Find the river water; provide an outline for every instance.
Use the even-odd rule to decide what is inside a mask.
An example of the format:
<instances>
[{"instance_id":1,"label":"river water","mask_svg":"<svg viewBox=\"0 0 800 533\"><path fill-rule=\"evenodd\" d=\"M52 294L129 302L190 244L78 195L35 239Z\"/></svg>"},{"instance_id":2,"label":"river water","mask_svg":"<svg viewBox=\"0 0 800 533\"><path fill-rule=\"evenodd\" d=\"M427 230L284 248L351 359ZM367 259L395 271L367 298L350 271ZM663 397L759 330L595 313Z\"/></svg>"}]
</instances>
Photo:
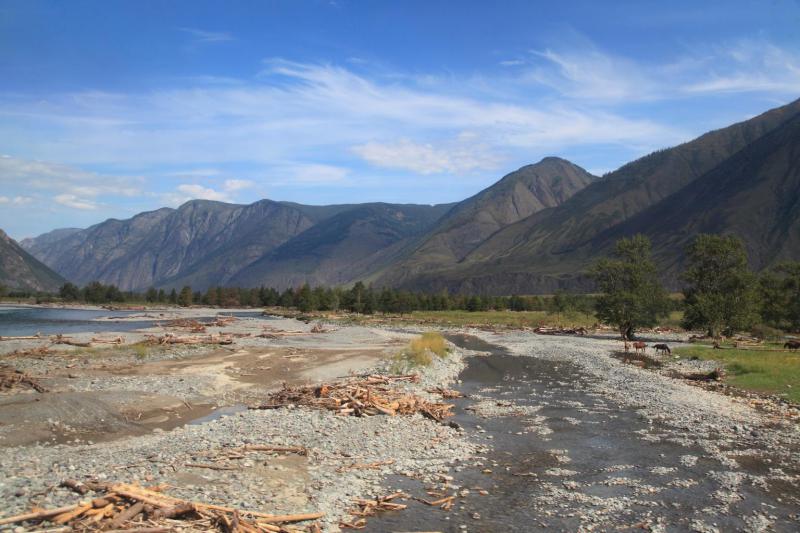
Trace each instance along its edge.
<instances>
[{"instance_id":1,"label":"river water","mask_svg":"<svg viewBox=\"0 0 800 533\"><path fill-rule=\"evenodd\" d=\"M403 531L480 532L515 531L608 531L645 529L667 531L732 531L755 530L761 513L777 517L772 531L797 531L800 496L797 486L756 488L742 483L730 492L725 485L736 484L717 461L705 457L704 451L648 436L669 434L669 429L646 423L634 410L621 407L585 387L593 379L568 363L509 355L502 347L486 343L474 337L459 335L447 337L461 348L491 352L490 356L470 358L459 389L466 394L533 408L531 416L508 416L484 419L471 414L476 399L457 400L455 421L493 447L479 466L469 466L456 473L453 484L470 491L448 512L409 499L409 509L368 519L367 532ZM430 500L419 483L400 476L389 479L389 485ZM747 474L763 474L764 466L754 465Z\"/></svg>"},{"instance_id":2,"label":"river water","mask_svg":"<svg viewBox=\"0 0 800 533\"><path fill-rule=\"evenodd\" d=\"M40 333L44 335L92 332L129 331L154 325L154 320L129 321L113 320L95 320L104 317L112 316L125 317L132 315L142 314L141 311L122 311L46 308L0 306L0 336L33 335Z\"/></svg>"},{"instance_id":3,"label":"river water","mask_svg":"<svg viewBox=\"0 0 800 533\"><path fill-rule=\"evenodd\" d=\"M40 333L44 335L86 333L123 332L152 327L165 320L144 317L140 320L131 320L126 317L143 315L142 311L71 309L16 306L0 306L0 336L25 336ZM240 311L242 312L224 313L239 317L261 317L261 313L256 311ZM198 317L198 321L214 317ZM123 318L126 320L115 320L115 317Z\"/></svg>"}]
</instances>

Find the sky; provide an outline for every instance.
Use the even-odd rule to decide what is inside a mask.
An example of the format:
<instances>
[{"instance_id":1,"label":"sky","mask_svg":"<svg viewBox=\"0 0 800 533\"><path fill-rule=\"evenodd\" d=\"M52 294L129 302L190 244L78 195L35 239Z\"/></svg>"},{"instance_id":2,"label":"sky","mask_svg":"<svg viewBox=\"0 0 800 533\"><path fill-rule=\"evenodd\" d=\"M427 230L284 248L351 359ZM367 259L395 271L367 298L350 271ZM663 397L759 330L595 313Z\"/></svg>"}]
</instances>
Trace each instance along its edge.
<instances>
[{"instance_id":1,"label":"sky","mask_svg":"<svg viewBox=\"0 0 800 533\"><path fill-rule=\"evenodd\" d=\"M0 227L18 240L61 227L81 227L199 198L246 204L264 198L314 204L372 202L432 204L459 201L480 191L513 170L547 156L562 156L599 176L652 151L689 140L707 131L746 119L800 97L800 2L787 0L729 1L534 2L289 0L283 1L72 1L0 0Z\"/></svg>"}]
</instances>

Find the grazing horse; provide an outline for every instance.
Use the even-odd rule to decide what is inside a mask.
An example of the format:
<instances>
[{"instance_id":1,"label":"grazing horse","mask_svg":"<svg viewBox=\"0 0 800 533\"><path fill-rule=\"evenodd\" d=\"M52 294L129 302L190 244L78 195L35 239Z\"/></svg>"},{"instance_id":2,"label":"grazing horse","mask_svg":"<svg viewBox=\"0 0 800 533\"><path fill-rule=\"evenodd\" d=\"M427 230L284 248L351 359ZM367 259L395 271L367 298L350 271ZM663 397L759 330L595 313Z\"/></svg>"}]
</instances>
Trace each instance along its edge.
<instances>
[{"instance_id":1,"label":"grazing horse","mask_svg":"<svg viewBox=\"0 0 800 533\"><path fill-rule=\"evenodd\" d=\"M796 350L800 349L800 341L796 341L792 340L793 341L789 341L784 344L784 349L795 350Z\"/></svg>"},{"instance_id":2,"label":"grazing horse","mask_svg":"<svg viewBox=\"0 0 800 533\"><path fill-rule=\"evenodd\" d=\"M633 343L633 348L634 346L635 353L639 353L641 351L642 354L644 354L646 350L647 345L643 342L639 341Z\"/></svg>"},{"instance_id":3,"label":"grazing horse","mask_svg":"<svg viewBox=\"0 0 800 533\"><path fill-rule=\"evenodd\" d=\"M656 344L652 347L655 349L657 353L660 353L664 355L671 355L671 351L668 345L663 343L661 344Z\"/></svg>"}]
</instances>

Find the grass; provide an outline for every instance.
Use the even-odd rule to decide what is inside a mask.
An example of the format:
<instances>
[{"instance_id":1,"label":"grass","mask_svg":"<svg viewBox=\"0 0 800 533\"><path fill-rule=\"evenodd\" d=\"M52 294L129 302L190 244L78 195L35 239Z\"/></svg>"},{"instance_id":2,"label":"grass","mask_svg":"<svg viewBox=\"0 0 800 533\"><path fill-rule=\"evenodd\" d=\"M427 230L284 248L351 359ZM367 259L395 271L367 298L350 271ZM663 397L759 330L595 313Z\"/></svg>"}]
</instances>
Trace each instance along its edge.
<instances>
[{"instance_id":1,"label":"grass","mask_svg":"<svg viewBox=\"0 0 800 533\"><path fill-rule=\"evenodd\" d=\"M444 337L437 332L426 332L411 341L408 346L394 356L391 368L392 373L401 374L407 373L415 368L423 366L429 366L433 361L433 356L446 357L448 353L448 349Z\"/></svg>"},{"instance_id":2,"label":"grass","mask_svg":"<svg viewBox=\"0 0 800 533\"><path fill-rule=\"evenodd\" d=\"M451 326L485 325L485 326L518 328L523 327L535 327L540 325L557 326L590 326L598 322L593 314L577 313L552 314L544 311L484 311L472 312L460 310L452 310L448 311L416 311L400 319L413 323L437 324Z\"/></svg>"},{"instance_id":3,"label":"grass","mask_svg":"<svg viewBox=\"0 0 800 533\"><path fill-rule=\"evenodd\" d=\"M728 372L727 382L732 385L749 390L780 395L795 403L800 403L800 354L781 351L772 351L764 349L731 349L715 350L706 346L694 345L696 346L675 348L675 354L684 358L695 357L705 360L715 360L720 362Z\"/></svg>"}]
</instances>

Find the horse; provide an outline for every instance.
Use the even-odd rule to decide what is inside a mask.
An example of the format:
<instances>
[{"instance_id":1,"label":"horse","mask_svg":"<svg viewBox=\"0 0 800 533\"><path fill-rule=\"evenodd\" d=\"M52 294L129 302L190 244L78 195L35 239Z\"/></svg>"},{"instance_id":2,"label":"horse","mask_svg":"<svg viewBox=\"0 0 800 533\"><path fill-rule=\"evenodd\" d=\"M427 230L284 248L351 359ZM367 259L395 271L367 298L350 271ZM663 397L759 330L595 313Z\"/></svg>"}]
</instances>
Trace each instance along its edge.
<instances>
[{"instance_id":1,"label":"horse","mask_svg":"<svg viewBox=\"0 0 800 533\"><path fill-rule=\"evenodd\" d=\"M792 350L796 350L800 349L800 341L798 341L793 340L785 343L783 347L786 349Z\"/></svg>"},{"instance_id":2,"label":"horse","mask_svg":"<svg viewBox=\"0 0 800 533\"><path fill-rule=\"evenodd\" d=\"M647 345L643 342L639 341L633 343L633 348L634 346L635 353L639 353L641 351L642 354L644 354L646 350Z\"/></svg>"},{"instance_id":3,"label":"horse","mask_svg":"<svg viewBox=\"0 0 800 533\"><path fill-rule=\"evenodd\" d=\"M671 355L671 351L668 345L663 343L661 344L656 344L652 347L655 349L657 353L660 353L664 355Z\"/></svg>"}]
</instances>

